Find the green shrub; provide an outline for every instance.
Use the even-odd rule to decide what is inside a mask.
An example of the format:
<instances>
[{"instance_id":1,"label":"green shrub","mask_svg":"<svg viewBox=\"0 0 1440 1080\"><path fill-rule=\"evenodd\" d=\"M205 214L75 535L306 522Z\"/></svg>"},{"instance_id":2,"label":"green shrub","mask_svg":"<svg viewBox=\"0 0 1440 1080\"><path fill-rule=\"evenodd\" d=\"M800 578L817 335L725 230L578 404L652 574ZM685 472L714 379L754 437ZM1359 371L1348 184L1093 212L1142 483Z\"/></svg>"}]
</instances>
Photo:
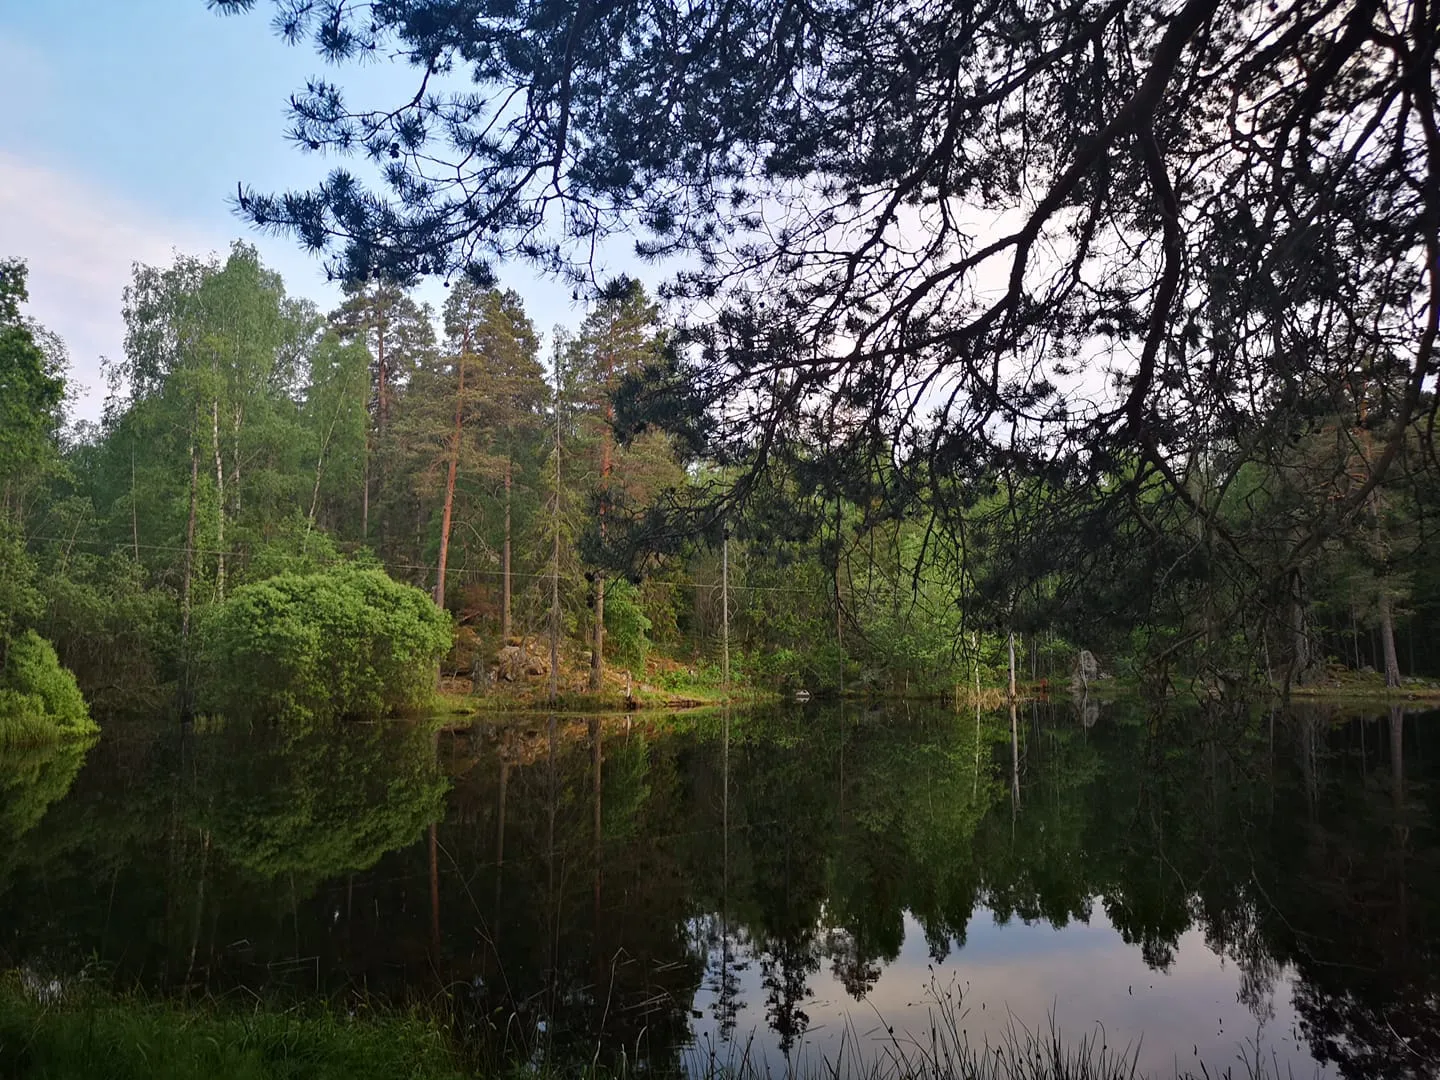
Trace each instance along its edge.
<instances>
[{"instance_id":1,"label":"green shrub","mask_svg":"<svg viewBox=\"0 0 1440 1080\"><path fill-rule=\"evenodd\" d=\"M203 708L231 715L280 717L290 719L376 718L425 706L433 693L438 662L451 644L451 620L421 590L396 582L380 570L345 566L310 574L284 574L243 587L207 615L202 629L200 700Z\"/></svg>"},{"instance_id":2,"label":"green shrub","mask_svg":"<svg viewBox=\"0 0 1440 1080\"><path fill-rule=\"evenodd\" d=\"M618 578L608 585L605 598L605 619L608 645L613 658L624 667L637 674L643 669L651 643L648 636L652 623L642 608L640 591L626 579Z\"/></svg>"},{"instance_id":3,"label":"green shrub","mask_svg":"<svg viewBox=\"0 0 1440 1080\"><path fill-rule=\"evenodd\" d=\"M73 675L61 665L52 646L32 630L25 630L4 647L4 661L0 673L0 745L30 745L89 736L98 731Z\"/></svg>"}]
</instances>

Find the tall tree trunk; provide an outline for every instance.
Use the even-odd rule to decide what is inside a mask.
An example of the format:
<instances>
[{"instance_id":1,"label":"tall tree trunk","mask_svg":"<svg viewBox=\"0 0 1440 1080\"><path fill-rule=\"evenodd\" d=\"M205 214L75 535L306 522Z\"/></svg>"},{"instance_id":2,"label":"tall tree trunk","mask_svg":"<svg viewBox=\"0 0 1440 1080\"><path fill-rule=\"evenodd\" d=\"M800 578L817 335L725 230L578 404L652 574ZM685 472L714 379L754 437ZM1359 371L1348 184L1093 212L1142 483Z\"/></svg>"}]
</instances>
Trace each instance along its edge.
<instances>
[{"instance_id":1,"label":"tall tree trunk","mask_svg":"<svg viewBox=\"0 0 1440 1080\"><path fill-rule=\"evenodd\" d=\"M606 422L601 441L600 495L599 508L599 526L602 548L607 535L606 520L606 507L608 496L608 484L612 469L611 426L613 422L613 408L608 395L613 376L614 362L613 354L606 354L605 374L606 401L604 412ZM603 681L604 662L603 658L604 630L604 595L605 581L603 573L597 572L595 578L595 602L589 689L593 692L600 691Z\"/></svg>"},{"instance_id":2,"label":"tall tree trunk","mask_svg":"<svg viewBox=\"0 0 1440 1080\"><path fill-rule=\"evenodd\" d=\"M464 366L463 357L458 364L458 386L455 415L442 516L442 528L440 540L438 576L435 591L435 604L441 609L445 609L446 581L449 539L451 526L454 494L462 436L464 389ZM468 348L468 336L464 347Z\"/></svg>"},{"instance_id":3,"label":"tall tree trunk","mask_svg":"<svg viewBox=\"0 0 1440 1080\"><path fill-rule=\"evenodd\" d=\"M194 555L194 544L197 519L198 497L198 446L193 434L190 445L190 457L191 467L188 516L183 570L181 603L182 613L182 642L188 641L192 604L192 590Z\"/></svg>"},{"instance_id":4,"label":"tall tree trunk","mask_svg":"<svg viewBox=\"0 0 1440 1080\"><path fill-rule=\"evenodd\" d=\"M1289 635L1291 639L1291 656L1284 689L1287 696L1290 688L1302 679L1310 661L1308 636L1306 629L1303 591L1299 571L1292 574L1292 582L1289 609Z\"/></svg>"},{"instance_id":5,"label":"tall tree trunk","mask_svg":"<svg viewBox=\"0 0 1440 1080\"><path fill-rule=\"evenodd\" d=\"M134 561L139 564L138 525L138 515L136 501L135 444L132 436L131 485L132 547Z\"/></svg>"},{"instance_id":6,"label":"tall tree trunk","mask_svg":"<svg viewBox=\"0 0 1440 1080\"><path fill-rule=\"evenodd\" d=\"M377 428L382 440L388 428L389 410L389 381L388 360L385 349L386 324L382 315L377 325Z\"/></svg>"},{"instance_id":7,"label":"tall tree trunk","mask_svg":"<svg viewBox=\"0 0 1440 1080\"><path fill-rule=\"evenodd\" d=\"M722 687L727 696L730 690L729 618L728 530L726 526L722 536Z\"/></svg>"},{"instance_id":8,"label":"tall tree trunk","mask_svg":"<svg viewBox=\"0 0 1440 1080\"><path fill-rule=\"evenodd\" d=\"M1401 683L1395 640L1393 608L1393 598L1382 582L1378 601L1379 625L1384 661L1386 688L1398 688Z\"/></svg>"},{"instance_id":9,"label":"tall tree trunk","mask_svg":"<svg viewBox=\"0 0 1440 1080\"><path fill-rule=\"evenodd\" d=\"M549 702L553 707L558 697L558 648L560 617L558 582L560 559L561 493L562 476L561 471L561 435L560 396L561 377L558 357L556 363L555 442L554 448L555 466L555 486L552 517L553 535L550 628L550 659Z\"/></svg>"},{"instance_id":10,"label":"tall tree trunk","mask_svg":"<svg viewBox=\"0 0 1440 1080\"><path fill-rule=\"evenodd\" d=\"M375 324L377 339L375 381L376 393L374 423L367 426L363 474L362 515L362 538L368 539L370 492L373 477L380 474L373 466L372 459L382 450L388 418L388 362L385 352L385 336L386 326L382 314Z\"/></svg>"},{"instance_id":11,"label":"tall tree trunk","mask_svg":"<svg viewBox=\"0 0 1440 1080\"><path fill-rule=\"evenodd\" d=\"M502 642L508 644L511 633L511 611L512 589L511 564L512 556L511 517L512 475L513 463L507 446L507 455L504 480L504 529L502 555L502 609L501 632Z\"/></svg>"},{"instance_id":12,"label":"tall tree trunk","mask_svg":"<svg viewBox=\"0 0 1440 1080\"><path fill-rule=\"evenodd\" d=\"M225 597L226 571L225 538L225 480L220 441L218 399L212 399L212 439L217 489L216 522L216 542L217 552L216 591L218 600L223 602Z\"/></svg>"},{"instance_id":13,"label":"tall tree trunk","mask_svg":"<svg viewBox=\"0 0 1440 1080\"><path fill-rule=\"evenodd\" d=\"M588 686L591 692L600 691L603 680L603 664L605 581L603 574L597 573L595 579L595 596L591 662Z\"/></svg>"},{"instance_id":14,"label":"tall tree trunk","mask_svg":"<svg viewBox=\"0 0 1440 1080\"><path fill-rule=\"evenodd\" d=\"M1009 667L1008 696L1013 708L1013 704L1017 699L1016 668L1015 637L1014 631L1010 630L1008 636Z\"/></svg>"}]
</instances>

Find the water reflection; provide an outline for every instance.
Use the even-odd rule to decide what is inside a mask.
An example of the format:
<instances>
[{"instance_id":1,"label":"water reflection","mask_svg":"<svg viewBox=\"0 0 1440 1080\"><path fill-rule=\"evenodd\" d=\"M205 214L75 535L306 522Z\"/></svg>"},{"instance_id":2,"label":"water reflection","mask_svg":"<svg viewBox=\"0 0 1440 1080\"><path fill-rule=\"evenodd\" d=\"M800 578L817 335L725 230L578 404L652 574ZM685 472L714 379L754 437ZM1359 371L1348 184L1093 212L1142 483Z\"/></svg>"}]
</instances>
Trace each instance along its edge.
<instances>
[{"instance_id":1,"label":"water reflection","mask_svg":"<svg viewBox=\"0 0 1440 1080\"><path fill-rule=\"evenodd\" d=\"M0 962L68 972L95 958L120 980L167 990L441 1003L477 1055L639 1056L660 1070L742 1049L779 1067L830 1050L846 1025L856 1036L927 1032L938 994L963 991L967 1031L991 1036L1008 1017L1085 1032L1098 1023L1114 1043L1144 1039L1140 1064L1163 1071L1233 1064L1239 1049L1255 1044L1298 1075L1423 1076L1440 1055L1440 851L1434 831L1432 715L1345 717L1319 709L1223 718L1107 707L1094 714L1042 707L989 715L849 706L668 720L665 729L615 720L570 723L546 717L460 734L396 725L304 734L183 733L166 724L114 726L65 794L59 771L13 766L0 782L8 852L0 861Z\"/></svg>"}]
</instances>

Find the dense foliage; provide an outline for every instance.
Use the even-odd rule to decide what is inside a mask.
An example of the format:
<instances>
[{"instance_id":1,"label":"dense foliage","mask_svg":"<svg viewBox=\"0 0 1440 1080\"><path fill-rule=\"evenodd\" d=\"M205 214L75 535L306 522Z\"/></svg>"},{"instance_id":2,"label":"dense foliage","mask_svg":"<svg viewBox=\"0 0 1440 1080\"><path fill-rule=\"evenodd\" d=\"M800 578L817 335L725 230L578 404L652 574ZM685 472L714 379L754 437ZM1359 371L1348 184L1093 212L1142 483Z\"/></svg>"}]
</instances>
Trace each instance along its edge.
<instances>
[{"instance_id":1,"label":"dense foliage","mask_svg":"<svg viewBox=\"0 0 1440 1080\"><path fill-rule=\"evenodd\" d=\"M381 570L347 566L311 574L281 574L240 588L208 614L201 634L202 706L232 715L310 719L354 718L373 719L424 706L433 692L436 666L451 644L451 621L422 591L394 581Z\"/></svg>"}]
</instances>

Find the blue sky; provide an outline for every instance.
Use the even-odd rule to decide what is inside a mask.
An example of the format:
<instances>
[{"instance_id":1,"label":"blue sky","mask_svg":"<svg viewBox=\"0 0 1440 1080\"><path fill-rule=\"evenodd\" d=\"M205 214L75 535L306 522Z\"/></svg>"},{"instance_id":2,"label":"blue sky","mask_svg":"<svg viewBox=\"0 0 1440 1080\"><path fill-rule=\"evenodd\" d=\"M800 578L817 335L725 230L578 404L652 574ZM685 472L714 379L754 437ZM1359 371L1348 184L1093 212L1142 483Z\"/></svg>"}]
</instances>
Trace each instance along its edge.
<instances>
[{"instance_id":1,"label":"blue sky","mask_svg":"<svg viewBox=\"0 0 1440 1080\"><path fill-rule=\"evenodd\" d=\"M333 162L302 153L285 140L287 95L325 67L309 49L289 47L271 31L268 0L246 15L223 17L210 11L202 0L0 0L0 99L7 103L0 131L0 255L18 255L30 262L31 314L62 337L69 347L77 417L95 418L103 403L99 356L120 354L123 337L120 296L134 262L166 263L175 251L196 254L223 250L238 236L257 244L265 261L283 274L291 291L328 306L336 294L315 262L287 239L258 236L232 214L228 201L240 180L265 190L304 186L321 177ZM563 288L518 270L501 277L525 296L532 317L542 330L578 319ZM378 105L413 91L409 72L397 64L345 69L342 80ZM433 284L421 293L436 302L442 293Z\"/></svg>"}]
</instances>

